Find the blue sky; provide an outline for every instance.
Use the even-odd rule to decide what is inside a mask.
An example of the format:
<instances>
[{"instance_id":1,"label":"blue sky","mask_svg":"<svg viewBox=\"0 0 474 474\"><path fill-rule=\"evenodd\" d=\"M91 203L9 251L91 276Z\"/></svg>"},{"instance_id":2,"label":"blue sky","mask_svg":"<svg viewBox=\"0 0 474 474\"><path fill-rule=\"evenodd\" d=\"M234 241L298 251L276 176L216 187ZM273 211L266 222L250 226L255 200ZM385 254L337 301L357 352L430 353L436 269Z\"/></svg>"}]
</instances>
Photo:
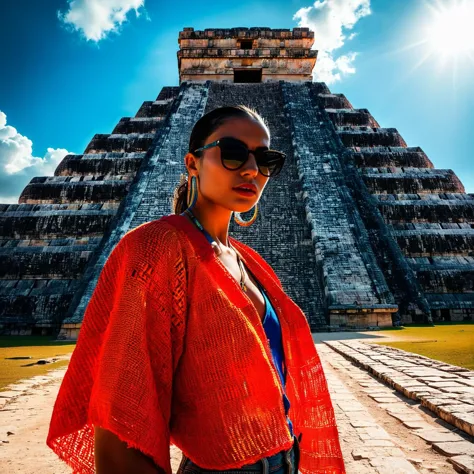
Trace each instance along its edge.
<instances>
[{"instance_id":1,"label":"blue sky","mask_svg":"<svg viewBox=\"0 0 474 474\"><path fill-rule=\"evenodd\" d=\"M110 133L121 117L134 115L143 101L154 100L163 86L179 85L176 56L178 32L187 25L199 29L218 27L263 26L274 28L292 28L301 24L315 28L315 47L321 51L314 73L318 78L318 66L333 93L344 93L356 108L367 108L382 127L396 127L409 146L421 146L437 168L452 168L464 184L467 192L474 192L474 172L471 135L474 127L474 37L471 28L453 27L447 15L462 4L464 0L430 2L409 0L401 2L376 0L272 1L209 2L201 1L101 0L103 8L99 13L90 7L100 0L89 0L89 11L84 0L48 0L41 2L30 0L6 0L0 4L0 37L2 48L0 78L0 202L15 202L20 192L32 176L51 175L57 163L67 152L81 153L95 133ZM107 30L107 25L115 27L115 31Z\"/></svg>"}]
</instances>

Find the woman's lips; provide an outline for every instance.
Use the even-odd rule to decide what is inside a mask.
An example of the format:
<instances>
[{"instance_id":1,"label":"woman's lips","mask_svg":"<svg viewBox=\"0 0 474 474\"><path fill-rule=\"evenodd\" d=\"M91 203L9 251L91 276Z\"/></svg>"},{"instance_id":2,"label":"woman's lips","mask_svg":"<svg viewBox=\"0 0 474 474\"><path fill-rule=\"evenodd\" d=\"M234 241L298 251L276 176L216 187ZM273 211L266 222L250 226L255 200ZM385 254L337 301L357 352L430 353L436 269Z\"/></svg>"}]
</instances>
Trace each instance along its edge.
<instances>
[{"instance_id":1,"label":"woman's lips","mask_svg":"<svg viewBox=\"0 0 474 474\"><path fill-rule=\"evenodd\" d=\"M241 188L233 188L236 192L243 196L250 197L255 195L256 193L252 191L248 190L245 190Z\"/></svg>"}]
</instances>

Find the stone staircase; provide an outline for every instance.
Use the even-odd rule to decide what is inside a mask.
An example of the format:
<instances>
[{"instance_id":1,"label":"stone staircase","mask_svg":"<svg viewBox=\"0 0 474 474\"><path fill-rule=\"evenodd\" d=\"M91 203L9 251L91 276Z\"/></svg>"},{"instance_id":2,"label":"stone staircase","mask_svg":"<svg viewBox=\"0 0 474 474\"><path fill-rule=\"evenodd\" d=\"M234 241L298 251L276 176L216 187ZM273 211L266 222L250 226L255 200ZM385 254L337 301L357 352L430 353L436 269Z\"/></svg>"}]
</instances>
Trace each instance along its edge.
<instances>
[{"instance_id":1,"label":"stone staircase","mask_svg":"<svg viewBox=\"0 0 474 474\"><path fill-rule=\"evenodd\" d=\"M288 295L295 300L305 313L312 330L321 330L328 327L329 323L323 284L321 267L317 260L305 209L300 172L294 154L291 133L291 129L281 83L255 84L233 84L211 83L206 112L218 106L244 104L257 110L267 121L272 134L271 139L271 147L283 151L287 156L284 168L277 177L269 180L259 203L259 214L255 223L246 228L242 228L232 220L230 228L232 235L248 244L263 256L274 269L279 277ZM253 211L243 217L247 220Z\"/></svg>"},{"instance_id":2,"label":"stone staircase","mask_svg":"<svg viewBox=\"0 0 474 474\"><path fill-rule=\"evenodd\" d=\"M194 124L203 114L207 99L209 84L182 84L174 100L170 112L162 123L155 136L134 183L122 204L113 225L105 235L87 269L70 307L67 317L64 319L59 338L73 338L77 337L85 310L98 280L101 270L114 247L126 232L146 222L157 219L172 212L173 191L179 182L180 174L185 171L183 158L187 151L190 133ZM154 103L146 107L147 113L154 113Z\"/></svg>"},{"instance_id":3,"label":"stone staircase","mask_svg":"<svg viewBox=\"0 0 474 474\"><path fill-rule=\"evenodd\" d=\"M164 88L151 107L146 102L139 110L140 117L122 118L111 135L95 135L82 155L67 155L58 166L53 177L34 177L23 191L19 199L19 204L0 204L0 333L15 334L49 334L58 332L74 298L81 289L81 280L88 265L92 262L104 235L112 224L121 203L128 193L157 131L161 128L177 94L177 88Z\"/></svg>"},{"instance_id":4,"label":"stone staircase","mask_svg":"<svg viewBox=\"0 0 474 474\"><path fill-rule=\"evenodd\" d=\"M305 198L307 217L311 230L317 260L322 269L324 289L332 325L375 326L391 324L391 315L397 308L383 275L377 267L376 260L368 241L368 237L353 199L345 184L339 148L332 138L330 126L317 103L313 101L313 96L319 92L317 85L283 83L283 88L288 117L292 118L292 138Z\"/></svg>"},{"instance_id":5,"label":"stone staircase","mask_svg":"<svg viewBox=\"0 0 474 474\"><path fill-rule=\"evenodd\" d=\"M382 270L400 308L403 323L450 320L457 321L472 319L474 312L474 195L465 193L464 187L453 171L436 169L420 147L408 147L397 131L391 128L382 129L366 109L355 110L343 95L318 94L318 102L325 110L345 151L345 167L354 179L350 190L355 197L369 233L379 266Z\"/></svg>"},{"instance_id":6,"label":"stone staircase","mask_svg":"<svg viewBox=\"0 0 474 474\"><path fill-rule=\"evenodd\" d=\"M106 259L121 237L136 226L172 213L173 193L183 172L191 127L205 113L221 105L244 104L255 109L266 119L272 132L271 146L288 154L286 164L279 176L269 182L259 204L259 215L255 224L244 229L232 221L229 228L233 236L251 246L265 258L276 271L287 293L303 310L313 331L357 328L415 322L470 319L474 313L474 195L467 194L453 170L437 170L420 147L409 147L395 128L381 128L367 109L354 109L344 94L332 94L324 83L274 81L252 85L210 81L163 88L156 100L144 102L134 117L123 117L110 134L96 134L81 155L66 155L52 177L35 177L24 189L17 204L0 204L0 332L11 334L56 333L61 326L63 337L76 337L86 307Z\"/></svg>"}]
</instances>

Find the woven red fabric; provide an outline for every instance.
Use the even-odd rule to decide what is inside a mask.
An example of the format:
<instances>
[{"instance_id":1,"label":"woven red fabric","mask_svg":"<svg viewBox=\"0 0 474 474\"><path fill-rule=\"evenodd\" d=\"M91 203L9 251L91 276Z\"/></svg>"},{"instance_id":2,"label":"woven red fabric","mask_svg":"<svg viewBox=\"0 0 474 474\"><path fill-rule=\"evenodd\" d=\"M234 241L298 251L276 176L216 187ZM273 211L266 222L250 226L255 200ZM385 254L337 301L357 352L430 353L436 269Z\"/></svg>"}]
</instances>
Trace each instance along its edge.
<instances>
[{"instance_id":1,"label":"woven red fabric","mask_svg":"<svg viewBox=\"0 0 474 474\"><path fill-rule=\"evenodd\" d=\"M205 237L185 216L170 215L136 228L125 235L108 258L87 308L76 346L55 403L47 439L47 445L77 473L94 473L94 424L110 430L122 440L152 458L156 464L171 474L169 443L177 446L192 460L203 468L221 470L240 467L289 448L292 444L282 401L282 390L260 318L252 302L216 255ZM345 474L336 423L324 373L304 313L285 293L276 274L256 251L230 237L231 243L239 252L244 262L264 287L280 319L287 369L287 394L291 404L289 414L296 436L302 432L300 470L303 474Z\"/></svg>"}]
</instances>

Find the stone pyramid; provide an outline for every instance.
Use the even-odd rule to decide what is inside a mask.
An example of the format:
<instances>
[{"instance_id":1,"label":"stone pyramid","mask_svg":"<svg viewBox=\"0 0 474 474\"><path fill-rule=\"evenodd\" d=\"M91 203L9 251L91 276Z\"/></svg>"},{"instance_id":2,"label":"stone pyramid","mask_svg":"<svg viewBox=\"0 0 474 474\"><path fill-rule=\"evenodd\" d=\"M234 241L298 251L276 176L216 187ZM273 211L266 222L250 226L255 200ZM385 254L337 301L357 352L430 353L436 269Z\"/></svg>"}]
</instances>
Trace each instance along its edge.
<instances>
[{"instance_id":1,"label":"stone pyramid","mask_svg":"<svg viewBox=\"0 0 474 474\"><path fill-rule=\"evenodd\" d=\"M107 257L123 235L140 224L172 213L173 192L185 170L184 158L193 124L205 113L221 105L244 104L254 108L268 121L272 135L271 146L288 154L284 168L277 178L270 180L260 201L257 222L243 229L231 221L230 234L257 250L274 268L289 296L302 308L313 331L359 329L405 323L472 319L474 312L474 194L467 194L453 170L437 170L420 147L409 147L395 128L381 128L367 109L354 109L345 95L332 93L324 83L312 82L311 72L316 62L317 51L311 49L315 34L307 28L277 29L258 27L196 30L186 27L179 34L178 59L180 86L163 88L155 101L144 102L135 116L122 118L111 133L95 135L82 155L67 155L58 166L54 176L33 178L23 191L17 204L0 204L0 331L5 334L57 334L68 339L77 337L85 309Z\"/></svg>"}]
</instances>

